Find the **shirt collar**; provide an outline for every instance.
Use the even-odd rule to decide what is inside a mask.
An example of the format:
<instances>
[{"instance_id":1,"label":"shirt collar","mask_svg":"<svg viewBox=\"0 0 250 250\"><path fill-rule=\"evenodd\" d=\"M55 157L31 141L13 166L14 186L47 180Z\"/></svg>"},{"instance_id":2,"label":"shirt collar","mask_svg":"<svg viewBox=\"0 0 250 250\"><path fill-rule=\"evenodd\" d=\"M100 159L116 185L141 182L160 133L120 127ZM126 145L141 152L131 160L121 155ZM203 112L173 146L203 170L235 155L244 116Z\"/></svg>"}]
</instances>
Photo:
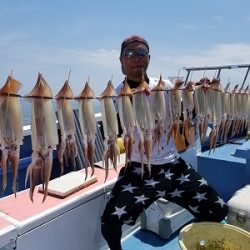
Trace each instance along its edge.
<instances>
[{"instance_id":1,"label":"shirt collar","mask_svg":"<svg viewBox=\"0 0 250 250\"><path fill-rule=\"evenodd\" d=\"M127 82L131 89L137 88L140 84L140 82L135 81L127 79ZM149 85L149 80L148 76L145 76L145 80ZM126 77L123 82L124 85L126 79Z\"/></svg>"}]
</instances>

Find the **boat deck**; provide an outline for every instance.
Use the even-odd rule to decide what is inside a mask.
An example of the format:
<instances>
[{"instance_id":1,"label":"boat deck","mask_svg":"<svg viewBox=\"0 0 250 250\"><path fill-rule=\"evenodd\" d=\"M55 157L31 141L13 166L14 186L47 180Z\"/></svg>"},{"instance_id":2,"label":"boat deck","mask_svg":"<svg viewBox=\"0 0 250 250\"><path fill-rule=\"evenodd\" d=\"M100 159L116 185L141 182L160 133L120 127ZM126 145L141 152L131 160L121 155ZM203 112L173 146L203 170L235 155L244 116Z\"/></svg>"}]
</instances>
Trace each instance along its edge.
<instances>
[{"instance_id":1,"label":"boat deck","mask_svg":"<svg viewBox=\"0 0 250 250\"><path fill-rule=\"evenodd\" d=\"M155 249L160 250L179 250L180 248L178 244L178 239L179 231L175 232L170 238L166 240L162 239L156 234L150 231L141 229L139 229L134 232L123 239L122 246L124 250L132 250L136 249L145 250L151 250Z\"/></svg>"}]
</instances>

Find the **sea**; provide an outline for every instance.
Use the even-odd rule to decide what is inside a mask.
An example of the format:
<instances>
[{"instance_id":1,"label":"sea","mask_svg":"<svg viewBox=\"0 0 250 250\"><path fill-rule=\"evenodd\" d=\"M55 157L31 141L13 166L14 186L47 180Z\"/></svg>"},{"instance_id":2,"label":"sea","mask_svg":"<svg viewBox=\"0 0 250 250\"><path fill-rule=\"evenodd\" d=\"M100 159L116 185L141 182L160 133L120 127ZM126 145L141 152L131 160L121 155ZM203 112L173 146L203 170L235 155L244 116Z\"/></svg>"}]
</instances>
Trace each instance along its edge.
<instances>
[{"instance_id":1,"label":"sea","mask_svg":"<svg viewBox=\"0 0 250 250\"><path fill-rule=\"evenodd\" d=\"M23 126L30 125L31 123L31 103L26 100L27 99L21 98L21 102L23 117ZM93 102L93 108L95 113L97 113L101 112L101 106L100 101L94 99ZM78 102L74 100L72 100L72 109L78 109ZM52 100L53 104L53 107L56 113L57 110L56 105L56 100Z\"/></svg>"}]
</instances>

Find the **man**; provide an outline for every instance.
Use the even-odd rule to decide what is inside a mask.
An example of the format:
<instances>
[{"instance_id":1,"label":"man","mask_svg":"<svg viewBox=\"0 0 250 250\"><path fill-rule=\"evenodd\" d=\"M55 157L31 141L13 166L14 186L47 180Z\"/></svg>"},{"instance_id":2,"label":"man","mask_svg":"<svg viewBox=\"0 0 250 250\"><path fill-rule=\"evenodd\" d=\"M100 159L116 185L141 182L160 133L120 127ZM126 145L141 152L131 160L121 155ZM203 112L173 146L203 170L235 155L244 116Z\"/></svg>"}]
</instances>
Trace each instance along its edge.
<instances>
[{"instance_id":1,"label":"man","mask_svg":"<svg viewBox=\"0 0 250 250\"><path fill-rule=\"evenodd\" d=\"M131 163L126 170L122 168L119 174L119 177L112 191L110 200L108 202L101 218L102 226L102 233L108 244L111 250L117 250L121 249L122 223L133 225L142 211L150 206L158 198L162 197L187 209L200 221L220 221L224 219L228 211L228 207L218 195L196 171L179 156L176 150L174 142L171 138L167 144L166 137L166 133L169 123L169 110L168 110L165 123L165 135L161 136L160 147L160 152L155 146L152 152L151 159L151 176L145 166L142 180L141 176L141 160L138 146L139 138L137 129L134 136L135 140ZM123 74L126 75L129 86L133 89L139 86L142 76L142 69L144 73L144 79L148 82L150 87L156 85L155 81L151 79L147 76L147 69L150 61L149 46L146 40L142 37L134 35L122 41L120 59ZM122 87L124 82L117 87L117 93ZM167 88L171 88L170 83L167 83ZM166 90L166 100L168 95Z\"/></svg>"}]
</instances>

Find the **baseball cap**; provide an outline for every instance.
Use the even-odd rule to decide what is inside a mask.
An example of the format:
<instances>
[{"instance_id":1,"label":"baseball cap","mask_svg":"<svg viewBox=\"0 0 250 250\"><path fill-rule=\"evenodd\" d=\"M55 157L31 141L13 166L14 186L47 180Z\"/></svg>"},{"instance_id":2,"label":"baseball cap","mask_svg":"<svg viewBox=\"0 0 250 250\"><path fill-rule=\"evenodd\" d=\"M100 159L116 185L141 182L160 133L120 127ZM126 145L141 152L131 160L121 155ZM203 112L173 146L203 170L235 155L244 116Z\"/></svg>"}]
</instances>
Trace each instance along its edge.
<instances>
[{"instance_id":1,"label":"baseball cap","mask_svg":"<svg viewBox=\"0 0 250 250\"><path fill-rule=\"evenodd\" d=\"M130 36L124 39L121 45L121 56L122 54L122 53L126 46L133 42L139 42L143 44L147 47L147 48L149 52L149 46L147 41L141 36L137 35L134 35Z\"/></svg>"}]
</instances>

